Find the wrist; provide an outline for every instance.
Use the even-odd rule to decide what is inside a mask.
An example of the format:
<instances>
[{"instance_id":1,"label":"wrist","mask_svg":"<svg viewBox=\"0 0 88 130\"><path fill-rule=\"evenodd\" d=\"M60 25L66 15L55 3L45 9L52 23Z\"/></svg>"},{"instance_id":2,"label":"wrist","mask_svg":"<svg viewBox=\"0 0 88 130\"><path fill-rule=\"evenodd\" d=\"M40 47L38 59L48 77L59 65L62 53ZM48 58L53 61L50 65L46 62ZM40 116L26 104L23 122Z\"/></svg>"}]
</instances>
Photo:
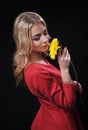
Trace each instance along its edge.
<instances>
[{"instance_id":1,"label":"wrist","mask_svg":"<svg viewBox=\"0 0 88 130\"><path fill-rule=\"evenodd\" d=\"M69 68L65 68L65 69L60 68L60 71L64 73L65 73L69 72Z\"/></svg>"},{"instance_id":2,"label":"wrist","mask_svg":"<svg viewBox=\"0 0 88 130\"><path fill-rule=\"evenodd\" d=\"M69 69L61 69L61 72L60 70L62 78L62 82L66 84L72 84L73 82L73 81L69 72Z\"/></svg>"},{"instance_id":3,"label":"wrist","mask_svg":"<svg viewBox=\"0 0 88 130\"><path fill-rule=\"evenodd\" d=\"M75 82L72 80L68 80L70 81L62 81L64 85L65 84L73 84Z\"/></svg>"}]
</instances>

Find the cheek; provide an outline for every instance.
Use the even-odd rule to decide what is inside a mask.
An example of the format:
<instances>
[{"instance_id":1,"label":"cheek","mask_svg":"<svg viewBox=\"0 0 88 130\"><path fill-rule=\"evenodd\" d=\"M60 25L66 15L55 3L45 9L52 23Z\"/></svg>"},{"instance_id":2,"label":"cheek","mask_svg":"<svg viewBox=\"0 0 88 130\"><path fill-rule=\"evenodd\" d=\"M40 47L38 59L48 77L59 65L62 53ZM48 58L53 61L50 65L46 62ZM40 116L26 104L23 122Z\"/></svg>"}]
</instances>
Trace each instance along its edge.
<instances>
[{"instance_id":1,"label":"cheek","mask_svg":"<svg viewBox=\"0 0 88 130\"><path fill-rule=\"evenodd\" d=\"M41 43L39 42L33 42L33 47L40 47L41 45Z\"/></svg>"}]
</instances>

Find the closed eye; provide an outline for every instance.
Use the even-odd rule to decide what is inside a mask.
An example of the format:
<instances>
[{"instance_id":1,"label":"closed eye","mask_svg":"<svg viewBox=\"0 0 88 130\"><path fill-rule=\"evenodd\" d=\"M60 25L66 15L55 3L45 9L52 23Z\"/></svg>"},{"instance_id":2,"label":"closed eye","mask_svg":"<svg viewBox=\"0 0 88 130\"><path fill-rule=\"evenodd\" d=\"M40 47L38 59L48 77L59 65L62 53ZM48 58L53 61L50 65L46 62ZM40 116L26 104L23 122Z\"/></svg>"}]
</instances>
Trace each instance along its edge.
<instances>
[{"instance_id":1,"label":"closed eye","mask_svg":"<svg viewBox=\"0 0 88 130\"><path fill-rule=\"evenodd\" d=\"M42 34L38 34L34 36L33 36L32 40L38 41L40 39L41 35Z\"/></svg>"}]
</instances>

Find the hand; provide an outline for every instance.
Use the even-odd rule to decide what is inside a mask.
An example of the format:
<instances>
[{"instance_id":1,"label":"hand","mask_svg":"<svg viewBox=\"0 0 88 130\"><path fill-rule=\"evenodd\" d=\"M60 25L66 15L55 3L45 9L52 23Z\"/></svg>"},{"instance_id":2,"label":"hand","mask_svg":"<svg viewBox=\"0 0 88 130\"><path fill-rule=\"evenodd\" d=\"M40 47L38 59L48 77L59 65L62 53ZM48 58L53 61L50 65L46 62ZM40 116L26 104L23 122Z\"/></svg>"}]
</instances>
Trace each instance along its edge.
<instances>
[{"instance_id":1,"label":"hand","mask_svg":"<svg viewBox=\"0 0 88 130\"><path fill-rule=\"evenodd\" d=\"M72 81L77 84L78 89L81 94L82 92L82 86L79 82L75 81Z\"/></svg>"},{"instance_id":2,"label":"hand","mask_svg":"<svg viewBox=\"0 0 88 130\"><path fill-rule=\"evenodd\" d=\"M58 56L58 61L60 69L61 70L65 70L69 68L71 59L69 52L67 48L68 47L65 47L61 55L60 53Z\"/></svg>"}]
</instances>

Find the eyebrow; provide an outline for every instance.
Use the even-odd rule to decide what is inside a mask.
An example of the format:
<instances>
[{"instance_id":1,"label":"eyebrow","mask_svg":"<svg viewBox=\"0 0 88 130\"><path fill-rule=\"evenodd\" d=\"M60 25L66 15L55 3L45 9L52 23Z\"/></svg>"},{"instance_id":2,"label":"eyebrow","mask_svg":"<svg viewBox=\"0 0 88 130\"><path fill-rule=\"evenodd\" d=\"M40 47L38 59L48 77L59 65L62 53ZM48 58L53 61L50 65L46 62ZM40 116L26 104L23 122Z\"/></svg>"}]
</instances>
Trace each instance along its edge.
<instances>
[{"instance_id":1,"label":"eyebrow","mask_svg":"<svg viewBox=\"0 0 88 130\"><path fill-rule=\"evenodd\" d=\"M40 33L36 34L31 37L39 36L42 34Z\"/></svg>"}]
</instances>

